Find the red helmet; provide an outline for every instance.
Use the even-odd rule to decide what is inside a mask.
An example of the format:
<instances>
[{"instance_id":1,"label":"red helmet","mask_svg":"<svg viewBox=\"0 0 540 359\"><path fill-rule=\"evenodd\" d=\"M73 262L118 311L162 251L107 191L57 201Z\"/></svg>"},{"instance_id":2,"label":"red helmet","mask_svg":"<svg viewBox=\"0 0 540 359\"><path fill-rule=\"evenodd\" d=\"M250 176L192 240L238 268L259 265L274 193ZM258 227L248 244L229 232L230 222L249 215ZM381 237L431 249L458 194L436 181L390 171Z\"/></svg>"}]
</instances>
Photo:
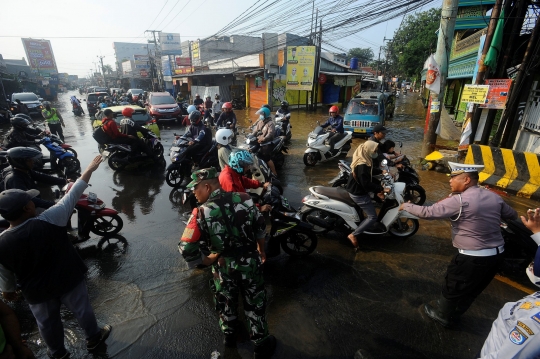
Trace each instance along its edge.
<instances>
[{"instance_id":1,"label":"red helmet","mask_svg":"<svg viewBox=\"0 0 540 359\"><path fill-rule=\"evenodd\" d=\"M222 109L232 109L233 107L232 108L232 103L230 102L226 102L222 105Z\"/></svg>"},{"instance_id":2,"label":"red helmet","mask_svg":"<svg viewBox=\"0 0 540 359\"><path fill-rule=\"evenodd\" d=\"M339 107L334 105L335 106L331 106L329 110L329 113L334 112L337 114L339 114Z\"/></svg>"},{"instance_id":3,"label":"red helmet","mask_svg":"<svg viewBox=\"0 0 540 359\"><path fill-rule=\"evenodd\" d=\"M135 111L134 109L130 107L127 107L122 110L122 115L126 117L132 117Z\"/></svg>"}]
</instances>

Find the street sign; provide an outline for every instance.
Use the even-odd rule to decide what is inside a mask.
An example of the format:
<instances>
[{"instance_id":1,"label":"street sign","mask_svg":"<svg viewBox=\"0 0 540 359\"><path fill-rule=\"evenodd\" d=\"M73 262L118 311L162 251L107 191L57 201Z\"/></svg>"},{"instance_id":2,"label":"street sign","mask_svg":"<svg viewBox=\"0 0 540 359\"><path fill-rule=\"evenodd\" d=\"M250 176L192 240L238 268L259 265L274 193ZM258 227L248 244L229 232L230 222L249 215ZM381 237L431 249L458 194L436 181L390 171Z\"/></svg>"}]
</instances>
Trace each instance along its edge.
<instances>
[{"instance_id":1,"label":"street sign","mask_svg":"<svg viewBox=\"0 0 540 359\"><path fill-rule=\"evenodd\" d=\"M471 103L482 104L486 103L486 100L489 89L489 85L465 85L462 94L461 102L466 102Z\"/></svg>"},{"instance_id":2,"label":"street sign","mask_svg":"<svg viewBox=\"0 0 540 359\"><path fill-rule=\"evenodd\" d=\"M322 84L326 83L327 79L326 75L321 73L319 76L318 80L319 84Z\"/></svg>"},{"instance_id":3,"label":"street sign","mask_svg":"<svg viewBox=\"0 0 540 359\"><path fill-rule=\"evenodd\" d=\"M504 109L509 93L512 82L512 79L488 79L485 84L489 85L489 90L487 95L487 99L485 103L478 107L484 108L493 109Z\"/></svg>"},{"instance_id":4,"label":"street sign","mask_svg":"<svg viewBox=\"0 0 540 359\"><path fill-rule=\"evenodd\" d=\"M147 77L148 75L148 74L147 70L143 69L141 69L140 72L139 71L141 77Z\"/></svg>"}]
</instances>

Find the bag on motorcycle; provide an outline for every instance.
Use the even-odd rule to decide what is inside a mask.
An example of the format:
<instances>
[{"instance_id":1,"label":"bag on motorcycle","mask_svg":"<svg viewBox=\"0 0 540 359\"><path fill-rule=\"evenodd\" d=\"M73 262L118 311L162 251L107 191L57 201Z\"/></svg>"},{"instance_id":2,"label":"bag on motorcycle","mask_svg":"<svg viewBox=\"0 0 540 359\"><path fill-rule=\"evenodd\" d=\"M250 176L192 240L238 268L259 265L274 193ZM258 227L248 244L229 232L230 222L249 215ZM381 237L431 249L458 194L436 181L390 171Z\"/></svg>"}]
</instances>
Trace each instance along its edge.
<instances>
[{"instance_id":1,"label":"bag on motorcycle","mask_svg":"<svg viewBox=\"0 0 540 359\"><path fill-rule=\"evenodd\" d=\"M107 135L103 129L103 126L98 126L94 131L92 137L100 144L106 144L111 142L111 139L109 135Z\"/></svg>"}]
</instances>

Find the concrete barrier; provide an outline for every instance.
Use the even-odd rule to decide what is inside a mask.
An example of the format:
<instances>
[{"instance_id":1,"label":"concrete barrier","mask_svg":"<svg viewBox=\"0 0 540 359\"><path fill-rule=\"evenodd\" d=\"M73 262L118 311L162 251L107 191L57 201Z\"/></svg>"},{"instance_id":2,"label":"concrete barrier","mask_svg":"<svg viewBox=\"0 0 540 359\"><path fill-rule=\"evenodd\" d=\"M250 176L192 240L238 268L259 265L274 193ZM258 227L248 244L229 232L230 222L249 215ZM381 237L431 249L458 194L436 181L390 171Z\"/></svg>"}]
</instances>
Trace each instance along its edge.
<instances>
[{"instance_id":1,"label":"concrete barrier","mask_svg":"<svg viewBox=\"0 0 540 359\"><path fill-rule=\"evenodd\" d=\"M480 145L470 145L465 159L465 163L470 164L480 164L485 166L484 170L480 173L480 183L490 185L504 190L518 196L540 200L540 159L538 154L527 152L518 152L510 150Z\"/></svg>"}]
</instances>

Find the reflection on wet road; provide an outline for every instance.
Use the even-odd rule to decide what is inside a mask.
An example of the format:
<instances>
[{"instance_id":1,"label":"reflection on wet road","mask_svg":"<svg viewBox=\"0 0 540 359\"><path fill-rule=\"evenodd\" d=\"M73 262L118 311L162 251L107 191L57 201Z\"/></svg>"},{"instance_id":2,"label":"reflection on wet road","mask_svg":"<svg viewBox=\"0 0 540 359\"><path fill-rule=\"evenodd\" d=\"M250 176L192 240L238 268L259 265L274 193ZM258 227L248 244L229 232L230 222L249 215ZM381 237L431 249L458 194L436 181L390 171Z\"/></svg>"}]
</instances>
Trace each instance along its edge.
<instances>
[{"instance_id":1,"label":"reflection on wet road","mask_svg":"<svg viewBox=\"0 0 540 359\"><path fill-rule=\"evenodd\" d=\"M451 246L449 224L442 221L421 221L419 233L406 240L389 237L364 237L361 243L363 250L355 254L346 239L334 234L320 238L316 253L298 261L283 254L264 265L269 302L267 315L271 332L279 339L275 358L352 358L358 349L364 348L376 358L471 358L481 347L493 320L504 303L523 297L524 293L500 281L493 281L463 318L462 330L445 330L423 317L420 310L422 303L437 298L447 264L454 251ZM188 271L177 250L177 244L184 227L180 214L188 210L179 204L174 192L165 184L163 170L150 168L135 173L125 172L115 173L104 163L93 176L89 190L120 212L125 224L121 234L130 242L127 248L111 246L102 251L92 249L99 238L95 237L83 245L82 255L89 268L88 283L91 299L99 321L113 325L107 355L117 358L208 358L213 350L221 351L224 358L250 358L253 348L249 342L241 343L237 350L223 351L222 339L208 286L209 270ZM285 188L285 196L297 207L311 185L324 185L338 173L337 160L306 168L302 161L307 135L317 120L324 121L327 115L321 111L316 114L294 110L292 115L293 137L280 178ZM386 124L390 131L388 138L403 142L403 151L415 162L420 154L423 135L423 107L415 94L399 98L394 120ZM66 120L66 142L76 147L83 169L97 153L88 116L75 117L70 113L69 93L61 96L56 105ZM14 306L23 322L24 332L32 348L40 358L46 358L45 349L26 304L20 302ZM84 347L84 336L71 314L64 312L67 346L75 358L90 358ZM434 202L448 194L448 176L439 173L419 171L422 185L427 190L428 202ZM166 155L173 139L173 132L181 130L177 125L165 125L161 134ZM255 118L254 110L236 111L240 126L248 126L248 117ZM511 198L511 203L519 210L537 205L527 200ZM361 139L354 139L349 158Z\"/></svg>"}]
</instances>

